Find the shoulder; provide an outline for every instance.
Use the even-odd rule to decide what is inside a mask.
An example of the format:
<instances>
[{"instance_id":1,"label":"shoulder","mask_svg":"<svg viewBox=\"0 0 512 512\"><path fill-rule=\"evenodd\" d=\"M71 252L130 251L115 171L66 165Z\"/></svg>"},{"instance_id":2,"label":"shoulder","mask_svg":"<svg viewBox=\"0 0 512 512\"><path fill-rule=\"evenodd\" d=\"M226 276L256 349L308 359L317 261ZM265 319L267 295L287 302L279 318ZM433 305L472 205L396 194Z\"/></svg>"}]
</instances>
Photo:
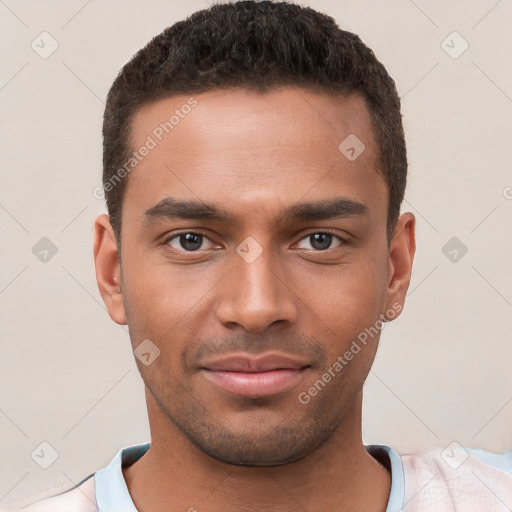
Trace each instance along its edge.
<instances>
[{"instance_id":1,"label":"shoulder","mask_svg":"<svg viewBox=\"0 0 512 512\"><path fill-rule=\"evenodd\" d=\"M16 511L18 512L98 512L95 496L95 488L94 475L90 475L86 479L76 486L69 490L62 493L36 502Z\"/></svg>"},{"instance_id":2,"label":"shoulder","mask_svg":"<svg viewBox=\"0 0 512 512\"><path fill-rule=\"evenodd\" d=\"M446 448L438 448L418 453L401 455L404 470L405 490L404 511L427 510L441 512L455 510L473 511L492 510L512 510L512 452L501 454L494 454L480 450L466 449L456 443L453 443Z\"/></svg>"}]
</instances>

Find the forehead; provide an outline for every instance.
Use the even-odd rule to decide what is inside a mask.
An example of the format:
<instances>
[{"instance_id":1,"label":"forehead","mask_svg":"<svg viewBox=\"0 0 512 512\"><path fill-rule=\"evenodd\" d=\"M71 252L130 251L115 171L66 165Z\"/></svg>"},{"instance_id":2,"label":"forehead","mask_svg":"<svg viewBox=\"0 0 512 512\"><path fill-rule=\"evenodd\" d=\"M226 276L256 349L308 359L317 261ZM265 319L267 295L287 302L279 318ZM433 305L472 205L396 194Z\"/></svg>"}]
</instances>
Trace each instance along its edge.
<instances>
[{"instance_id":1,"label":"forehead","mask_svg":"<svg viewBox=\"0 0 512 512\"><path fill-rule=\"evenodd\" d=\"M139 213L168 196L220 203L225 211L236 210L239 215L253 212L278 212L279 205L295 203L302 198L310 200L339 195L365 203L371 203L386 210L387 190L377 163L377 150L369 113L364 100L358 95L344 97L338 94L314 93L298 88L285 87L261 94L241 89L212 91L195 95L181 95L163 99L144 106L134 116L131 135L132 149L139 153L136 166L130 172L122 210Z\"/></svg>"}]
</instances>

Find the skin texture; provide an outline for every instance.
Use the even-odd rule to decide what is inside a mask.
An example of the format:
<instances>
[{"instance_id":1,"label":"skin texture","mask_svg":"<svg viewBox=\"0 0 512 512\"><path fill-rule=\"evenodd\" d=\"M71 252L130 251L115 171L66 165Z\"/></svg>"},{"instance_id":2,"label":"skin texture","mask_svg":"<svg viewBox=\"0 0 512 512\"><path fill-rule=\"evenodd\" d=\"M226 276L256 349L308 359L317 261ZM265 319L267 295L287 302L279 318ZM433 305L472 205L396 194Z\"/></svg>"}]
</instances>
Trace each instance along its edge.
<instances>
[{"instance_id":1,"label":"skin texture","mask_svg":"<svg viewBox=\"0 0 512 512\"><path fill-rule=\"evenodd\" d=\"M167 510L245 510L249 511L342 510L385 511L390 487L389 472L365 451L361 438L362 387L375 356L379 335L374 336L306 405L298 400L350 347L354 339L391 310L398 316L409 284L414 251L414 215L402 213L389 246L386 237L388 190L377 163L377 150L366 105L361 97L309 92L299 88L283 87L264 94L239 89L211 91L193 96L198 103L131 171L124 199L122 218L122 261L120 265L115 237L107 215L101 215L96 219L94 251L98 286L113 321L128 325L133 349L149 338L161 353L148 367L136 360L145 385L152 444L147 454L123 472L135 504L140 511ZM234 396L208 381L201 367L208 359L240 353L252 355L273 354L288 355L309 366L292 389L267 397ZM162 218L145 221L145 212L167 197L215 204L229 215L227 220ZM364 204L365 212L320 220L283 219L280 214L291 205L332 199L338 197ZM137 113L132 126L133 148L139 148L158 125L188 101L190 96L175 96L146 105ZM350 162L337 147L350 134L355 134L367 147L358 158ZM249 236L262 248L260 256L248 264L235 249ZM175 235L182 231L204 235L199 250L187 250ZM334 236L321 251L310 235L327 232Z\"/></svg>"}]
</instances>

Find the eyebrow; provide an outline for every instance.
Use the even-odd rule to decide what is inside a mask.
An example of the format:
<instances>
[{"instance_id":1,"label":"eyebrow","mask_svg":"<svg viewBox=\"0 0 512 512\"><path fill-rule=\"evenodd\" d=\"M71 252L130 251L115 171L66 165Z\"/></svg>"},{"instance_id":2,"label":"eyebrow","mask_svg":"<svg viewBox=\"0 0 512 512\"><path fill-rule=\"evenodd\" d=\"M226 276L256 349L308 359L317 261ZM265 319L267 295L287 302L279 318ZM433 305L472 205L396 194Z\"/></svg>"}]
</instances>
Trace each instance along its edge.
<instances>
[{"instance_id":1,"label":"eyebrow","mask_svg":"<svg viewBox=\"0 0 512 512\"><path fill-rule=\"evenodd\" d=\"M295 204L288 207L279 215L279 222L295 220L313 221L369 215L369 210L367 206L358 201L342 197ZM231 217L229 213L221 207L201 201L181 200L171 197L167 197L144 212L143 225L149 225L159 220L169 219L214 220L228 222Z\"/></svg>"}]
</instances>

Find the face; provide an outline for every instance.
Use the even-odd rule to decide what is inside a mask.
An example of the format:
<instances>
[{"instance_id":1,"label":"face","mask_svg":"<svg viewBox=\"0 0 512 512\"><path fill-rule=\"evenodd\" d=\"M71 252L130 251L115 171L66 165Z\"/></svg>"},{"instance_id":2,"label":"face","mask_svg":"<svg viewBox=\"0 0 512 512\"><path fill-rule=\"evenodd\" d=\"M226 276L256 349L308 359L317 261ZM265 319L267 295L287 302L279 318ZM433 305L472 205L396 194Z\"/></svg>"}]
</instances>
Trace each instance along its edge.
<instances>
[{"instance_id":1,"label":"face","mask_svg":"<svg viewBox=\"0 0 512 512\"><path fill-rule=\"evenodd\" d=\"M316 94L299 89L283 88L262 94L240 90L224 90L160 100L143 107L133 120L133 148L150 147L130 173L122 207L122 265L118 263L113 232L106 216L97 219L95 251L98 282L112 319L119 323L128 323L132 346L144 356L136 360L153 405L165 413L169 428L176 429L205 453L228 464L277 465L303 458L324 443L346 419L345 413L359 394L373 361L384 316L398 316L408 283L414 247L412 215L403 215L389 247L386 238L388 191L376 161L377 149L366 104L359 96Z\"/></svg>"}]
</instances>

